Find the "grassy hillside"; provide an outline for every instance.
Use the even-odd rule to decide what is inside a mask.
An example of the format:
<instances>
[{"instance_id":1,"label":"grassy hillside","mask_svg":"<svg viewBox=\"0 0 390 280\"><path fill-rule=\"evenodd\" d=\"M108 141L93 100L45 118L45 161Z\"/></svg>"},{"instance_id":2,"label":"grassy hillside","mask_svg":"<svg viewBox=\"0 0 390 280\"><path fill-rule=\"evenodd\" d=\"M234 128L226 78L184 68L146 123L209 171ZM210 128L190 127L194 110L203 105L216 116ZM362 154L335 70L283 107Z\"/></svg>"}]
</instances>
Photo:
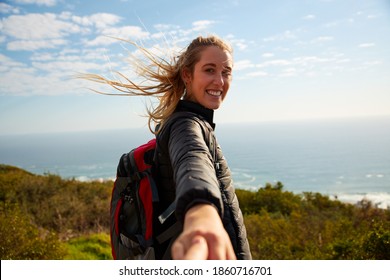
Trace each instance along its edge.
<instances>
[{"instance_id":1,"label":"grassy hillside","mask_svg":"<svg viewBox=\"0 0 390 280\"><path fill-rule=\"evenodd\" d=\"M0 165L0 201L1 205L0 230L0 259L106 259L111 258L109 239L109 206L112 182L101 183L95 182L81 182L74 180L63 180L58 176L49 174L44 176L35 175L12 166Z\"/></svg>"},{"instance_id":2,"label":"grassy hillside","mask_svg":"<svg viewBox=\"0 0 390 280\"><path fill-rule=\"evenodd\" d=\"M35 175L15 167L0 164L0 259L110 259L109 230L109 206L112 182L81 182L74 180L65 180L55 175ZM305 193L298 195L284 190L281 182L274 185L270 184L256 192L236 190L244 216L251 248L254 259L390 259L390 210L377 209L370 201L362 201L356 205L351 205L332 200L318 193Z\"/></svg>"}]
</instances>

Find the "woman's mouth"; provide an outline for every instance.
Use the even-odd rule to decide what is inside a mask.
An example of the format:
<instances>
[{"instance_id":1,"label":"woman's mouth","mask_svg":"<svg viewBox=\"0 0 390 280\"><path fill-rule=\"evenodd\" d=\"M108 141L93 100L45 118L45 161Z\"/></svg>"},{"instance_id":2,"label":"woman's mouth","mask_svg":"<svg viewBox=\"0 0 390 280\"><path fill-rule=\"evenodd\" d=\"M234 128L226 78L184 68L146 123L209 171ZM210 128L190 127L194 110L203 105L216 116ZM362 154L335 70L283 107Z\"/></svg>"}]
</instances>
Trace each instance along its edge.
<instances>
[{"instance_id":1,"label":"woman's mouth","mask_svg":"<svg viewBox=\"0 0 390 280\"><path fill-rule=\"evenodd\" d=\"M206 93L212 96L218 97L222 95L222 91L216 90L206 90Z\"/></svg>"}]
</instances>

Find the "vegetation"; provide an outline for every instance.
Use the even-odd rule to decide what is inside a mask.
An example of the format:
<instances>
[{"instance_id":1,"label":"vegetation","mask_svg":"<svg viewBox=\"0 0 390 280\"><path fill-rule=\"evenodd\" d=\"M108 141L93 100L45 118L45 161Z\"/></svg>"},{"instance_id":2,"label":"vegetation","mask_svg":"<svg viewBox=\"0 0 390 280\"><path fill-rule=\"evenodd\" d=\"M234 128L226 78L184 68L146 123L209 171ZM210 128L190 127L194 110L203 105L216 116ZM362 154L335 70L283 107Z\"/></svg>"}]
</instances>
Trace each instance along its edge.
<instances>
[{"instance_id":1,"label":"vegetation","mask_svg":"<svg viewBox=\"0 0 390 280\"><path fill-rule=\"evenodd\" d=\"M281 182L275 185L267 184L264 188L260 189L255 193L243 190L237 190L237 194L244 213L253 259L390 259L390 210L378 209L369 201L363 200L356 205L346 204L317 193L305 193L301 195L296 195L290 192L284 191Z\"/></svg>"},{"instance_id":2,"label":"vegetation","mask_svg":"<svg viewBox=\"0 0 390 280\"><path fill-rule=\"evenodd\" d=\"M112 182L80 182L76 180L65 180L53 174L35 175L15 167L0 164L0 259L111 259L109 239L109 210ZM244 216L251 248L254 259L390 259L390 209L379 209L369 201L364 200L355 205L346 204L317 193L305 193L298 195L284 190L281 182L274 185L269 184L255 192L243 190L236 190Z\"/></svg>"},{"instance_id":3,"label":"vegetation","mask_svg":"<svg viewBox=\"0 0 390 280\"><path fill-rule=\"evenodd\" d=\"M65 257L65 259L72 260L92 260L96 259L103 260L107 260L112 259L109 235L105 233L98 233L100 234L95 234L87 236L83 236L78 238L75 238L67 242L68 248L68 253Z\"/></svg>"},{"instance_id":4,"label":"vegetation","mask_svg":"<svg viewBox=\"0 0 390 280\"><path fill-rule=\"evenodd\" d=\"M12 166L0 165L0 259L106 259L111 257L109 238L109 210L112 182L101 183L97 182L80 182L76 180L63 180L58 176L50 174L43 176L35 175Z\"/></svg>"}]
</instances>

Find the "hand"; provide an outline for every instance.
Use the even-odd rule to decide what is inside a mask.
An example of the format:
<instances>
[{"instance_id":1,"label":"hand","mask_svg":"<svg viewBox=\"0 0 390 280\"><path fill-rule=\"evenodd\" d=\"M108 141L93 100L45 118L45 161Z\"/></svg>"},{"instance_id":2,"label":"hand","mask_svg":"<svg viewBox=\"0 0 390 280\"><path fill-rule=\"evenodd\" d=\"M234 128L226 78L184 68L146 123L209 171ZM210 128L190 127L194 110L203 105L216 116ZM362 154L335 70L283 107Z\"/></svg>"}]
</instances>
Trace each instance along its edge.
<instances>
[{"instance_id":1,"label":"hand","mask_svg":"<svg viewBox=\"0 0 390 280\"><path fill-rule=\"evenodd\" d=\"M229 237L223 226L221 219L217 211L213 206L206 204L199 204L188 210L185 216L183 231L175 241L172 246L172 255L173 259L196 260L216 259L221 260L234 260L236 257Z\"/></svg>"}]
</instances>

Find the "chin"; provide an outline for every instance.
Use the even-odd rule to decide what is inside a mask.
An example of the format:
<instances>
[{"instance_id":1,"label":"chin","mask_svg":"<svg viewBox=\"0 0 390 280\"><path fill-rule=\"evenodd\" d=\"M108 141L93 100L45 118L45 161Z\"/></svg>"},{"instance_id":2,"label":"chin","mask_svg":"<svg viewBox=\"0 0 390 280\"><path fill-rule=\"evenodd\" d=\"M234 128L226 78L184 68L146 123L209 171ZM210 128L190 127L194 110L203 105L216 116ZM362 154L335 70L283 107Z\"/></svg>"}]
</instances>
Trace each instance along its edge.
<instances>
[{"instance_id":1,"label":"chin","mask_svg":"<svg viewBox=\"0 0 390 280\"><path fill-rule=\"evenodd\" d=\"M205 107L209 109L216 110L220 107L220 104L210 104L206 106Z\"/></svg>"}]
</instances>

